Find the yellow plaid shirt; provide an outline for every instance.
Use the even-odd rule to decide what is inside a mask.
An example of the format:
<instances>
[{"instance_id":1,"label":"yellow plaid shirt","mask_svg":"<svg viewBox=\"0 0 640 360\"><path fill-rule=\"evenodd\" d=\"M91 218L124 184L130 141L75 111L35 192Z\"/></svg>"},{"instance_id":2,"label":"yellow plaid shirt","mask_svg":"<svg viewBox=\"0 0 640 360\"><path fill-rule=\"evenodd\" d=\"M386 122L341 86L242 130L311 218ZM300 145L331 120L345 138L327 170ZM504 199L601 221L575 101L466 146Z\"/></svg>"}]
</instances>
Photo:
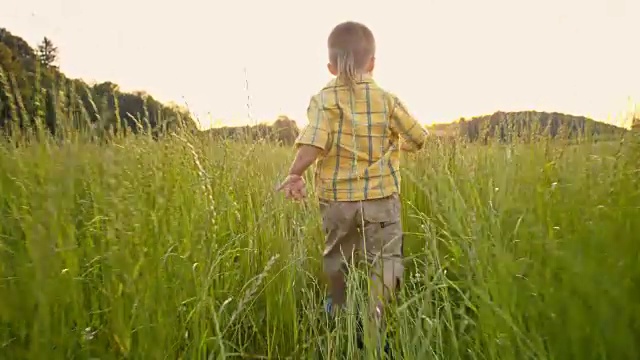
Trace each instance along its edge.
<instances>
[{"instance_id":1,"label":"yellow plaid shirt","mask_svg":"<svg viewBox=\"0 0 640 360\"><path fill-rule=\"evenodd\" d=\"M307 112L309 122L302 130L296 141L296 145L312 145L325 150L316 163L315 179L318 196L322 199L332 201L355 201L381 198L400 192L399 151L400 140L417 149L423 146L427 132L409 113L398 98L379 87L371 77L364 77L357 81L353 93L336 79L332 80L317 94L312 97Z\"/></svg>"}]
</instances>

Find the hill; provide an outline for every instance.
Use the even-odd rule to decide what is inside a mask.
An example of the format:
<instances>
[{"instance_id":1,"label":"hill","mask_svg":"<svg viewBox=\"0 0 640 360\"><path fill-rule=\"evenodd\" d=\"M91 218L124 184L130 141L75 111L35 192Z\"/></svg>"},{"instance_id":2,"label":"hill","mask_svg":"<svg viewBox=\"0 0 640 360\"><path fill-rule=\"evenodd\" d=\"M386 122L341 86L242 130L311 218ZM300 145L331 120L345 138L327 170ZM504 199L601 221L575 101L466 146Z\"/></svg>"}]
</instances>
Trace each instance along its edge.
<instances>
[{"instance_id":1,"label":"hill","mask_svg":"<svg viewBox=\"0 0 640 360\"><path fill-rule=\"evenodd\" d=\"M118 85L111 82L88 84L83 80L70 78L60 71L56 64L58 51L50 39L46 38L36 48L32 48L26 41L3 28L0 28L0 128L10 132L44 123L53 134L64 131L66 127L87 127L97 132L122 130L136 133L145 128L155 135L163 128L172 128L181 124L191 129L197 129L196 124L187 110L176 105L163 104L144 92L127 93L120 90Z\"/></svg>"},{"instance_id":2,"label":"hill","mask_svg":"<svg viewBox=\"0 0 640 360\"><path fill-rule=\"evenodd\" d=\"M470 141L485 141L489 138L496 138L502 141L507 141L514 137L522 140L526 140L536 136L544 135L553 138L559 137L571 139L588 136L602 138L615 137L623 134L627 129L594 120L586 117L554 112L522 111L518 112L505 112L499 111L489 115L478 116L468 119L462 118L455 122L443 124L437 124L427 127L429 131L438 136L462 137Z\"/></svg>"}]
</instances>

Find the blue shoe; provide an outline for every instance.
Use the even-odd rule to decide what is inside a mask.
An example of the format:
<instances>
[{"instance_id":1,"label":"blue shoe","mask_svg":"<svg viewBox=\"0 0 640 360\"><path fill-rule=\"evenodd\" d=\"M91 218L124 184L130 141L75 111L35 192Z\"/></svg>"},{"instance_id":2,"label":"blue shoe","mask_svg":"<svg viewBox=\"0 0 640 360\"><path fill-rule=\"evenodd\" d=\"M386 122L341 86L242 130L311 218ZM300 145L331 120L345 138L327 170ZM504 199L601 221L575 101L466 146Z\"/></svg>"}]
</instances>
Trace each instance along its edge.
<instances>
[{"instance_id":1,"label":"blue shoe","mask_svg":"<svg viewBox=\"0 0 640 360\"><path fill-rule=\"evenodd\" d=\"M391 359L393 358L392 351L390 344L388 340L385 341L384 351L388 358Z\"/></svg>"},{"instance_id":2,"label":"blue shoe","mask_svg":"<svg viewBox=\"0 0 640 360\"><path fill-rule=\"evenodd\" d=\"M333 306L332 299L331 297L327 297L327 299L325 302L325 310L331 317L332 313L332 310Z\"/></svg>"}]
</instances>

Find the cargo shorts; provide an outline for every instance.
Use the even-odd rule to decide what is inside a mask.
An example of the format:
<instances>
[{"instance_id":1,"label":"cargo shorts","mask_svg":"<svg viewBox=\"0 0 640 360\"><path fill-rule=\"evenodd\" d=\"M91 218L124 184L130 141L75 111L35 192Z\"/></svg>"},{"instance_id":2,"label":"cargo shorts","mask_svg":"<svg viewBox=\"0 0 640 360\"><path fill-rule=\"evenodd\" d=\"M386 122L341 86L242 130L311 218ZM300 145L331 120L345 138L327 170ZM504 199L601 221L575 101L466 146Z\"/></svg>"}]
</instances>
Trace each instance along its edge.
<instances>
[{"instance_id":1,"label":"cargo shorts","mask_svg":"<svg viewBox=\"0 0 640 360\"><path fill-rule=\"evenodd\" d=\"M343 270L355 254L363 255L373 272L373 278L383 278L385 288L395 291L401 284L404 270L403 259L403 233L401 219L401 202L398 193L392 195L384 198L360 201L339 201L335 202L320 200L320 209L322 216L322 223L325 236L325 245L323 255L323 266L326 274L331 275Z\"/></svg>"}]
</instances>

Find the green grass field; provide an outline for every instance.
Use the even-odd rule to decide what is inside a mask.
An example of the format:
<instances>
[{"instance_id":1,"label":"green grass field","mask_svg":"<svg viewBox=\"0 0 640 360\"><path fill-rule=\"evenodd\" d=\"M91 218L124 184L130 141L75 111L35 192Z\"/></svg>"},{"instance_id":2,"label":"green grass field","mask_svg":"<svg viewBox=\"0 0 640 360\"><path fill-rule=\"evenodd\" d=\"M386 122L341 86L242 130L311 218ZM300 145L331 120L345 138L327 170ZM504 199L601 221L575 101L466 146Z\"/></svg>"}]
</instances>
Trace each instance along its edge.
<instances>
[{"instance_id":1,"label":"green grass field","mask_svg":"<svg viewBox=\"0 0 640 360\"><path fill-rule=\"evenodd\" d=\"M216 143L202 139L173 137L159 141L142 138L121 139L104 146L76 140L65 144L41 143L20 147L0 146L0 359L220 359L224 358L283 359L373 359L373 346L361 351L355 347L354 316L344 316L331 328L322 310L326 285L321 272L322 235L316 202L311 197L306 204L289 203L273 190L293 158L292 149L259 144ZM624 143L565 145L543 143L509 146L450 145L433 142L421 154L405 156L402 187L407 272L401 300L390 311L393 349L405 359L640 359L640 154L629 136ZM360 275L353 273L351 303L363 301Z\"/></svg>"}]
</instances>

